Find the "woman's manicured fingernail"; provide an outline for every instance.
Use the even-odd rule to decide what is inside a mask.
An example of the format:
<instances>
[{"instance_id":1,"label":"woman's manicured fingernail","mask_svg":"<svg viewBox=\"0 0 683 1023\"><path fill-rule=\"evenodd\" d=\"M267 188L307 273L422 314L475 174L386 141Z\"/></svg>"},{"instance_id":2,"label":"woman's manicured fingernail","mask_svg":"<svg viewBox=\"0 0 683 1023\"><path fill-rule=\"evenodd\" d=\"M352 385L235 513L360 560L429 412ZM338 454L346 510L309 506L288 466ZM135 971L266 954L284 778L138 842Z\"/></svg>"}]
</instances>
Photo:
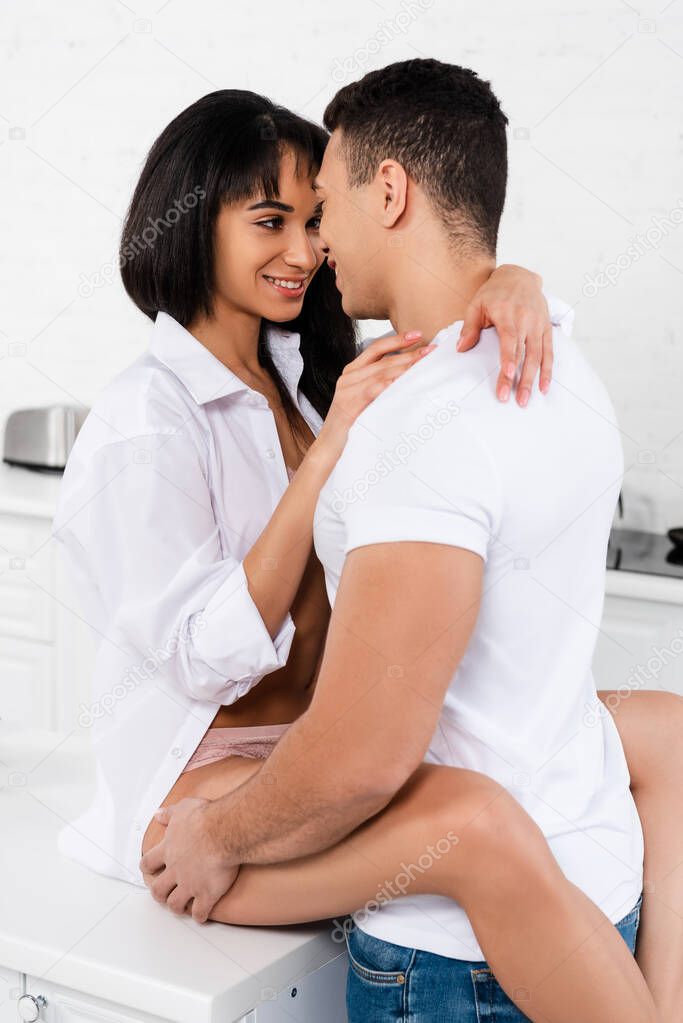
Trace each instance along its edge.
<instances>
[{"instance_id":1,"label":"woman's manicured fingernail","mask_svg":"<svg viewBox=\"0 0 683 1023\"><path fill-rule=\"evenodd\" d=\"M456 350L461 350L462 347L464 343L464 339L462 334L461 334L457 342L456 346Z\"/></svg>"},{"instance_id":2,"label":"woman's manicured fingernail","mask_svg":"<svg viewBox=\"0 0 683 1023\"><path fill-rule=\"evenodd\" d=\"M504 384L500 389L499 393L499 397L502 402L506 402L510 395L510 385Z\"/></svg>"},{"instance_id":3,"label":"woman's manicured fingernail","mask_svg":"<svg viewBox=\"0 0 683 1023\"><path fill-rule=\"evenodd\" d=\"M550 386L550 381L547 379L540 381L540 389L543 394L547 394Z\"/></svg>"},{"instance_id":4,"label":"woman's manicured fingernail","mask_svg":"<svg viewBox=\"0 0 683 1023\"><path fill-rule=\"evenodd\" d=\"M433 343L430 343L419 351L419 356L421 357L427 354L435 349L437 345Z\"/></svg>"},{"instance_id":5,"label":"woman's manicured fingernail","mask_svg":"<svg viewBox=\"0 0 683 1023\"><path fill-rule=\"evenodd\" d=\"M518 399L520 407L525 407L529 400L529 392L528 388L522 388L519 393Z\"/></svg>"},{"instance_id":6,"label":"woman's manicured fingernail","mask_svg":"<svg viewBox=\"0 0 683 1023\"><path fill-rule=\"evenodd\" d=\"M418 330L408 331L404 336L406 340L415 340L422 337L422 332Z\"/></svg>"}]
</instances>

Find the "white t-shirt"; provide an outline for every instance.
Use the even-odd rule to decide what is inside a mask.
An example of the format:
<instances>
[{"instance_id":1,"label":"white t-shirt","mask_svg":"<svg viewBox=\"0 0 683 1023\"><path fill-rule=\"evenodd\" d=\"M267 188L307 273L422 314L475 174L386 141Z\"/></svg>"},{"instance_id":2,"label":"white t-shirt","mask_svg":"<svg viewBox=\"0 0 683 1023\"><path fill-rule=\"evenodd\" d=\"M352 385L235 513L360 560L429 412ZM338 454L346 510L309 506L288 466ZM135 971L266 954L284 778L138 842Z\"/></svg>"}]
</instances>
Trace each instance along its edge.
<instances>
[{"instance_id":1,"label":"white t-shirt","mask_svg":"<svg viewBox=\"0 0 683 1023\"><path fill-rule=\"evenodd\" d=\"M613 719L597 697L591 665L602 614L607 542L623 474L623 455L614 410L605 388L572 339L554 329L555 360L551 390L545 397L534 388L528 407L500 403L494 394L499 367L499 339L493 327L484 331L479 344L466 354L455 351L461 320L436 335L437 348L391 384L352 424L344 452L321 493L315 515L314 547L325 569L328 596L333 606L345 555L355 547L390 541L428 541L468 548L485 560L481 609L466 652L450 683L425 761L482 771L510 791L539 825L564 873L616 923L634 907L642 889L643 838L621 741ZM408 894L355 913L356 924L368 933L386 941L458 959L482 960L484 956L462 907L443 896L412 896Z\"/></svg>"}]
</instances>

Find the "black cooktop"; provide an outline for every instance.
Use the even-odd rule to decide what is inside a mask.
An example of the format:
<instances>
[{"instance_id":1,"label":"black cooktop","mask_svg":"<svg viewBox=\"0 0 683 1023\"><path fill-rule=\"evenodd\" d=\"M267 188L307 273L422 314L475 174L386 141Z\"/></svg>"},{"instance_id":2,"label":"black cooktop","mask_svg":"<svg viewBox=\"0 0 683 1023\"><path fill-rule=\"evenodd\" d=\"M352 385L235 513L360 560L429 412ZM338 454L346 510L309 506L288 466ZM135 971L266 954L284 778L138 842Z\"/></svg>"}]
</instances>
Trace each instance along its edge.
<instances>
[{"instance_id":1,"label":"black cooktop","mask_svg":"<svg viewBox=\"0 0 683 1023\"><path fill-rule=\"evenodd\" d=\"M623 529L613 529L610 536L607 554L607 568L611 569L665 576L683 578L683 547L673 545L666 535Z\"/></svg>"}]
</instances>

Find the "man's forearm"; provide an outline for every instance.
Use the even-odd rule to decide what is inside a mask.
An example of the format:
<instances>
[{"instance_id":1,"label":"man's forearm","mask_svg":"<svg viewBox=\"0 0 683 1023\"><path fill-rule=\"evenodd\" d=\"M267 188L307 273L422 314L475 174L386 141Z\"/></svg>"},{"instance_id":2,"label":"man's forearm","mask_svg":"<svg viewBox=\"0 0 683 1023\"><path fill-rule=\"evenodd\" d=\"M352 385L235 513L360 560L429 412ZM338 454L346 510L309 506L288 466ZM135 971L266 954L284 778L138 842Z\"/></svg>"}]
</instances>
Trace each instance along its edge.
<instances>
[{"instance_id":1,"label":"man's forearm","mask_svg":"<svg viewBox=\"0 0 683 1023\"><path fill-rule=\"evenodd\" d=\"M212 802L207 811L209 826L230 862L261 864L281 862L321 851L335 844L388 804L394 794L375 786L354 782L359 772L351 772L349 764L326 756L324 735L305 714L288 729L260 770L236 790Z\"/></svg>"}]
</instances>

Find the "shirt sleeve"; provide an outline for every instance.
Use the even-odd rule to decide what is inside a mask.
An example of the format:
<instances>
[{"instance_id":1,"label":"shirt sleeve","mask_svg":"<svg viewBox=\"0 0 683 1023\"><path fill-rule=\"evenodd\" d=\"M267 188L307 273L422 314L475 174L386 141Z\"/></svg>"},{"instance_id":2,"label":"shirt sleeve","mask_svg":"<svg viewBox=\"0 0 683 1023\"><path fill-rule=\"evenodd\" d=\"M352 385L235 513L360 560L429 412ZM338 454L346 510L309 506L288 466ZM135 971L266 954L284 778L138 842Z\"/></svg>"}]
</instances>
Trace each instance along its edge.
<instances>
[{"instance_id":1,"label":"shirt sleeve","mask_svg":"<svg viewBox=\"0 0 683 1023\"><path fill-rule=\"evenodd\" d=\"M172 671L175 683L193 698L229 705L244 695L268 673L285 666L296 628L288 611L275 637L272 638L249 591L243 563L222 550L219 528L197 446L187 432L180 430L164 435L154 435L108 444L97 451L86 468L86 490L79 495L88 517L86 554L113 634L139 651L160 650Z\"/></svg>"},{"instance_id":2,"label":"shirt sleeve","mask_svg":"<svg viewBox=\"0 0 683 1023\"><path fill-rule=\"evenodd\" d=\"M334 500L345 526L344 554L357 547L383 542L420 541L447 544L471 550L486 560L500 525L501 511L501 488L496 466L488 448L457 415L440 425L434 418L430 433L426 423L416 429L416 424L407 425L404 412L391 418L401 425L390 429L374 422L369 430L360 422L352 426L346 446L334 475Z\"/></svg>"}]
</instances>

